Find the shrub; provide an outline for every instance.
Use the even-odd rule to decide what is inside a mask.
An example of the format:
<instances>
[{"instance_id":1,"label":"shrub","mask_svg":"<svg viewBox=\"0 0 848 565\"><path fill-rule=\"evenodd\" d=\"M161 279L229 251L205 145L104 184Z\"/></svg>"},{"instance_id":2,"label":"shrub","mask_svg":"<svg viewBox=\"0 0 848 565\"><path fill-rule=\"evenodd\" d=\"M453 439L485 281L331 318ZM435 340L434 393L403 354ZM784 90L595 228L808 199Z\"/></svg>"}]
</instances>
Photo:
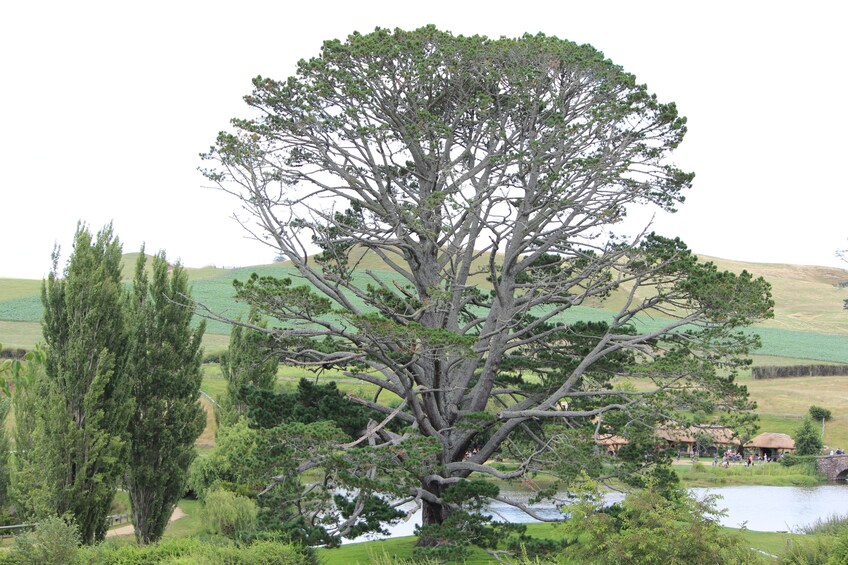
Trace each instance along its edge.
<instances>
[{"instance_id":1,"label":"shrub","mask_svg":"<svg viewBox=\"0 0 848 565\"><path fill-rule=\"evenodd\" d=\"M228 491L219 489L210 492L206 495L203 514L205 524L209 532L223 535L234 539L241 532L250 532L255 530L258 510L255 502L248 498L240 496Z\"/></svg>"},{"instance_id":2,"label":"shrub","mask_svg":"<svg viewBox=\"0 0 848 565\"><path fill-rule=\"evenodd\" d=\"M787 453L779 459L780 464L789 467L803 465L810 467L811 469L815 469L816 455L799 455Z\"/></svg>"},{"instance_id":3,"label":"shrub","mask_svg":"<svg viewBox=\"0 0 848 565\"><path fill-rule=\"evenodd\" d=\"M181 564L192 565L199 563L206 565L318 565L310 550L279 542L269 541L258 542L250 545L236 546L232 541L221 538L203 539L191 538L169 540L145 546L129 545L117 545L106 542L97 546L83 549L78 562L94 565L152 565L161 563L171 565ZM0 557L0 564L6 563Z\"/></svg>"},{"instance_id":4,"label":"shrub","mask_svg":"<svg viewBox=\"0 0 848 565\"><path fill-rule=\"evenodd\" d=\"M797 455L819 455L822 448L822 441L818 431L814 426L810 418L805 418L803 423L796 431L794 435L795 445Z\"/></svg>"},{"instance_id":5,"label":"shrub","mask_svg":"<svg viewBox=\"0 0 848 565\"><path fill-rule=\"evenodd\" d=\"M51 517L43 520L38 524L35 530L21 535L15 538L11 553L12 562L23 564L72 563L76 557L80 543L80 535L78 527L73 521L58 517Z\"/></svg>"},{"instance_id":6,"label":"shrub","mask_svg":"<svg viewBox=\"0 0 848 565\"><path fill-rule=\"evenodd\" d=\"M817 421L826 420L824 421L829 421L832 419L832 415L831 411L825 408L813 405L809 409L809 413L812 418Z\"/></svg>"}]
</instances>

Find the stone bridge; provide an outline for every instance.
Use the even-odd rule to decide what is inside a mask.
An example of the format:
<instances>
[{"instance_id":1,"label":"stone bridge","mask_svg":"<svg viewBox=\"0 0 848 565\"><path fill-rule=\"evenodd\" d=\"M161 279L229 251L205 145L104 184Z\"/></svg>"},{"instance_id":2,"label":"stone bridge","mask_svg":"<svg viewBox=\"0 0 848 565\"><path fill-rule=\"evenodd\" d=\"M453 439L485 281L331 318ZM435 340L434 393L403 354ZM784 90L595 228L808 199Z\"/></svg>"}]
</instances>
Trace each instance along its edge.
<instances>
[{"instance_id":1,"label":"stone bridge","mask_svg":"<svg viewBox=\"0 0 848 565\"><path fill-rule=\"evenodd\" d=\"M830 480L843 480L848 479L848 454L841 455L821 456L816 458L816 463L818 471L826 476Z\"/></svg>"}]
</instances>

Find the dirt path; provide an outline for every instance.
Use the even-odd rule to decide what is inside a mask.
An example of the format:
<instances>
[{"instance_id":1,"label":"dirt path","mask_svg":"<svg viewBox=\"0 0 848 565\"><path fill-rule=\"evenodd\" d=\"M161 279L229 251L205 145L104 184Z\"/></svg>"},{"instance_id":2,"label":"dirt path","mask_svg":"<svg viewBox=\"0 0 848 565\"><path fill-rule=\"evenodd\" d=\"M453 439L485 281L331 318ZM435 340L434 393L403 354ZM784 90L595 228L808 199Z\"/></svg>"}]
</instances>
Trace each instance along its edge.
<instances>
[{"instance_id":1,"label":"dirt path","mask_svg":"<svg viewBox=\"0 0 848 565\"><path fill-rule=\"evenodd\" d=\"M134 534L134 528L132 524L112 529L107 531L106 537L122 536ZM176 507L169 520L169 523L187 516L180 507Z\"/></svg>"}]
</instances>

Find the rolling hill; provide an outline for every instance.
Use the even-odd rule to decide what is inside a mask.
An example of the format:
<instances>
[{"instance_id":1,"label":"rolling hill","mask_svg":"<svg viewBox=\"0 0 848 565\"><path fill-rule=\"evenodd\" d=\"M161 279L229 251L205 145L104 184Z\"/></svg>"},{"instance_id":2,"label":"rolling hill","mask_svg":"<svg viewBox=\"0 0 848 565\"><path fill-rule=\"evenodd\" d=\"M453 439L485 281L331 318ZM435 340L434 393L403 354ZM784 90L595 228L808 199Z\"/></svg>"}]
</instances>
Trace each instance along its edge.
<instances>
[{"instance_id":1,"label":"rolling hill","mask_svg":"<svg viewBox=\"0 0 848 565\"><path fill-rule=\"evenodd\" d=\"M758 325L753 329L762 336L763 346L759 356L798 360L803 359L848 363L848 312L841 307L848 296L848 270L813 266L747 263L703 256L701 260L714 262L720 269L735 272L747 271L765 277L772 285L775 304L775 317ZM32 347L40 337L40 322L42 311L40 300L41 280L0 279L0 342L6 347ZM287 262L233 269L209 267L187 269L197 301L226 316L235 318L243 314L247 308L233 300L232 280L248 278L253 273L298 279L297 271ZM602 320L608 316L607 308L614 308L624 299L614 294L606 303L576 308L565 318ZM384 279L399 280L375 255L364 253L353 258L362 266ZM225 347L229 328L225 323L213 322L208 325L207 350L217 350ZM138 254L126 254L125 259L125 277L129 280ZM476 283L482 287L488 285L481 275ZM762 363L773 363L781 361L763 358Z\"/></svg>"}]
</instances>

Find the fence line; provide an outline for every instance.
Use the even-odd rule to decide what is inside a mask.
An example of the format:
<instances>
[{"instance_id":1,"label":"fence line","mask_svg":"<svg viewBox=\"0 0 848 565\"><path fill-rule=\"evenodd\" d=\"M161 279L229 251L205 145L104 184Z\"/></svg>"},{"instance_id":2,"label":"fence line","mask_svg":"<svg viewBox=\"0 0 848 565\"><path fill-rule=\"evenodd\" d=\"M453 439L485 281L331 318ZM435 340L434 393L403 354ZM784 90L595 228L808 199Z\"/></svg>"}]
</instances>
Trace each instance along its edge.
<instances>
[{"instance_id":1,"label":"fence line","mask_svg":"<svg viewBox=\"0 0 848 565\"><path fill-rule=\"evenodd\" d=\"M20 530L28 529L30 530L36 528L38 524L34 523L32 524L21 524L4 526L0 526L0 539L5 538L12 537ZM128 512L123 514L119 514L107 515L106 520L108 525L111 526L129 521L129 516Z\"/></svg>"}]
</instances>

